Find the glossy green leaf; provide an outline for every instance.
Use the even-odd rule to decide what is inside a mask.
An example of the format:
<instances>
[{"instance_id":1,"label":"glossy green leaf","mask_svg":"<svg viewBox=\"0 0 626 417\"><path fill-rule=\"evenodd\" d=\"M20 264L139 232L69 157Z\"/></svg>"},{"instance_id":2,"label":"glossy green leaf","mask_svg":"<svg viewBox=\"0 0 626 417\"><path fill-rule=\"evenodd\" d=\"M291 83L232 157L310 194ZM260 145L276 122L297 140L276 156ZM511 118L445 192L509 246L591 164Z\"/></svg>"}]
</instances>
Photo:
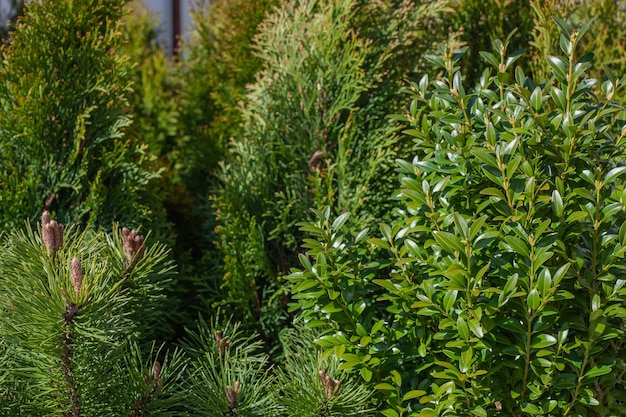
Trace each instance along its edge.
<instances>
[{"instance_id":1,"label":"glossy green leaf","mask_svg":"<svg viewBox=\"0 0 626 417\"><path fill-rule=\"evenodd\" d=\"M560 82L566 79L567 70L567 66L565 62L561 58L554 56L548 56L546 59L548 63L552 69L555 76Z\"/></svg>"},{"instance_id":2,"label":"glossy green leaf","mask_svg":"<svg viewBox=\"0 0 626 417\"><path fill-rule=\"evenodd\" d=\"M528 258L530 255L528 245L519 238L515 236L505 236L505 240L510 247L513 251L522 256Z\"/></svg>"},{"instance_id":3,"label":"glossy green leaf","mask_svg":"<svg viewBox=\"0 0 626 417\"><path fill-rule=\"evenodd\" d=\"M459 316L457 319L457 330L460 337L464 340L469 340L470 336L469 328L466 322L463 318Z\"/></svg>"},{"instance_id":4,"label":"glossy green leaf","mask_svg":"<svg viewBox=\"0 0 626 417\"><path fill-rule=\"evenodd\" d=\"M550 94L554 101L562 110L566 110L566 99L565 94L563 91L556 87L552 87L550 90Z\"/></svg>"},{"instance_id":5,"label":"glossy green leaf","mask_svg":"<svg viewBox=\"0 0 626 417\"><path fill-rule=\"evenodd\" d=\"M403 396L402 401L406 401L421 397L427 394L427 392L423 390L413 390L408 392Z\"/></svg>"},{"instance_id":6,"label":"glossy green leaf","mask_svg":"<svg viewBox=\"0 0 626 417\"><path fill-rule=\"evenodd\" d=\"M563 216L563 201L560 194L558 190L554 189L552 193L552 199L551 199L553 210L555 214L555 216L559 218Z\"/></svg>"},{"instance_id":7,"label":"glossy green leaf","mask_svg":"<svg viewBox=\"0 0 626 417\"><path fill-rule=\"evenodd\" d=\"M535 310L539 307L541 302L541 298L537 290L538 289L533 289L528 293L527 300L527 304L530 309L534 311Z\"/></svg>"},{"instance_id":8,"label":"glossy green leaf","mask_svg":"<svg viewBox=\"0 0 626 417\"><path fill-rule=\"evenodd\" d=\"M446 251L450 253L459 252L463 253L465 249L459 237L451 233L442 231L434 231L432 234L438 244Z\"/></svg>"},{"instance_id":9,"label":"glossy green leaf","mask_svg":"<svg viewBox=\"0 0 626 417\"><path fill-rule=\"evenodd\" d=\"M386 417L400 417L400 416L397 411L396 411L392 409L387 409L383 411L382 410L382 415Z\"/></svg>"},{"instance_id":10,"label":"glossy green leaf","mask_svg":"<svg viewBox=\"0 0 626 417\"><path fill-rule=\"evenodd\" d=\"M443 307L444 311L449 312L452 308L456 300L458 293L457 289L452 291L447 291L443 299Z\"/></svg>"},{"instance_id":11,"label":"glossy green leaf","mask_svg":"<svg viewBox=\"0 0 626 417\"><path fill-rule=\"evenodd\" d=\"M608 365L604 365L600 366L595 366L585 373L584 377L587 379L594 379L599 377L600 376L608 374L612 372L612 367Z\"/></svg>"},{"instance_id":12,"label":"glossy green leaf","mask_svg":"<svg viewBox=\"0 0 626 417\"><path fill-rule=\"evenodd\" d=\"M534 404L532 403L526 403L522 404L521 409L524 413L527 413L531 415L537 415L542 414L542 410Z\"/></svg>"},{"instance_id":13,"label":"glossy green leaf","mask_svg":"<svg viewBox=\"0 0 626 417\"><path fill-rule=\"evenodd\" d=\"M473 349L469 346L465 346L461 352L459 364L459 369L461 373L466 373L471 370L471 366L473 357L474 357L474 353Z\"/></svg>"},{"instance_id":14,"label":"glossy green leaf","mask_svg":"<svg viewBox=\"0 0 626 417\"><path fill-rule=\"evenodd\" d=\"M349 218L350 214L351 213L347 212L341 215L334 220L331 227L333 230L337 229L341 229Z\"/></svg>"},{"instance_id":15,"label":"glossy green leaf","mask_svg":"<svg viewBox=\"0 0 626 417\"><path fill-rule=\"evenodd\" d=\"M532 337L531 346L534 349L539 349L551 346L557 343L557 339L553 336L548 334L542 334Z\"/></svg>"},{"instance_id":16,"label":"glossy green leaf","mask_svg":"<svg viewBox=\"0 0 626 417\"><path fill-rule=\"evenodd\" d=\"M476 337L481 338L484 336L483 329L481 325L479 320L473 318L468 321L469 328Z\"/></svg>"},{"instance_id":17,"label":"glossy green leaf","mask_svg":"<svg viewBox=\"0 0 626 417\"><path fill-rule=\"evenodd\" d=\"M373 374L372 370L366 367L362 367L359 371L360 374L363 379L367 382L369 382L371 379L373 375Z\"/></svg>"},{"instance_id":18,"label":"glossy green leaf","mask_svg":"<svg viewBox=\"0 0 626 417\"><path fill-rule=\"evenodd\" d=\"M396 391L396 387L388 383L380 383L376 385L375 384L374 389L384 391Z\"/></svg>"},{"instance_id":19,"label":"glossy green leaf","mask_svg":"<svg viewBox=\"0 0 626 417\"><path fill-rule=\"evenodd\" d=\"M530 97L530 102L531 106L535 111L539 111L541 109L542 103L542 90L538 85L533 91Z\"/></svg>"}]
</instances>

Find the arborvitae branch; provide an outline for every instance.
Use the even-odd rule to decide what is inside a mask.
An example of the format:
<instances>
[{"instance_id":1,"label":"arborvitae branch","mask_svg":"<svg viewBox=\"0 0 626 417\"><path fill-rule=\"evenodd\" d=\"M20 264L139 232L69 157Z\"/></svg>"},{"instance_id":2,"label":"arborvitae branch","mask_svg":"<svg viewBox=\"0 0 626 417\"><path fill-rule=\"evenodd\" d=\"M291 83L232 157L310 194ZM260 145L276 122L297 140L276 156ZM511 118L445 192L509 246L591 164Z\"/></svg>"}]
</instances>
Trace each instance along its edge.
<instances>
[{"instance_id":1,"label":"arborvitae branch","mask_svg":"<svg viewBox=\"0 0 626 417\"><path fill-rule=\"evenodd\" d=\"M78 307L70 301L67 301L66 306L66 310L63 316L64 321L63 342L63 349L61 354L62 370L66 384L66 389L70 406L70 413L64 413L66 416L81 417L80 404L78 393L76 389L73 372L72 361L72 332L74 324L74 317L78 311Z\"/></svg>"},{"instance_id":2,"label":"arborvitae branch","mask_svg":"<svg viewBox=\"0 0 626 417\"><path fill-rule=\"evenodd\" d=\"M146 384L151 384L150 390L147 395L143 396L137 403L129 413L129 417L136 417L140 415L144 409L154 398L157 395L162 391L163 387L162 380L160 376L161 370L161 365L159 361L155 361L153 366L153 370L152 379L149 381L147 377L145 378Z\"/></svg>"}]
</instances>

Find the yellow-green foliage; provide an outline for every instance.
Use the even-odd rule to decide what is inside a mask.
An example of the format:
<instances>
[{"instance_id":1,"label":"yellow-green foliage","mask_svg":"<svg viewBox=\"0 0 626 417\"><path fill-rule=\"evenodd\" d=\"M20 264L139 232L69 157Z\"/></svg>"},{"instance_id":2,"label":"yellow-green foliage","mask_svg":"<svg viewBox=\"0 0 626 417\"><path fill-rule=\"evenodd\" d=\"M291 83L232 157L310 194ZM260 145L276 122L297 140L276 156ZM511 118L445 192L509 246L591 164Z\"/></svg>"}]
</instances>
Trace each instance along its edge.
<instances>
[{"instance_id":1,"label":"yellow-green foliage","mask_svg":"<svg viewBox=\"0 0 626 417\"><path fill-rule=\"evenodd\" d=\"M129 87L128 62L118 54L120 40L118 22L123 13L123 1L64 0L52 2L30 2L24 16L11 35L11 42L3 45L4 62L0 70L0 196L0 230L20 225L26 217L33 221L44 208L55 212L60 220L101 225L108 228L113 220L134 224L159 225L159 219L152 218L152 198L146 187L158 175L147 166L148 160L142 144L132 143L124 138L124 129L130 121L126 111Z\"/></svg>"}]
</instances>

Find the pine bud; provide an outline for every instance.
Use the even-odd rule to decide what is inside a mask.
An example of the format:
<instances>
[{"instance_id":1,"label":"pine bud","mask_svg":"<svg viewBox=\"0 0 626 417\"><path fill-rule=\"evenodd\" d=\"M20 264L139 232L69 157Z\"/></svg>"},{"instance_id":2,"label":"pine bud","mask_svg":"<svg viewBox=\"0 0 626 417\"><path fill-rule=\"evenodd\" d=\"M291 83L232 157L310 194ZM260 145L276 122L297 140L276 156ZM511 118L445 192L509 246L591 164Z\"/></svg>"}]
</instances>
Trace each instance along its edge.
<instances>
[{"instance_id":1,"label":"pine bud","mask_svg":"<svg viewBox=\"0 0 626 417\"><path fill-rule=\"evenodd\" d=\"M71 262L71 271L73 288L76 293L79 293L82 287L83 277L82 269L80 260L77 258L73 258Z\"/></svg>"},{"instance_id":2,"label":"pine bud","mask_svg":"<svg viewBox=\"0 0 626 417\"><path fill-rule=\"evenodd\" d=\"M233 389L230 385L226 387L226 392L227 398L229 405L229 410L233 410L236 408L239 397L239 392L241 385L240 381L236 381Z\"/></svg>"},{"instance_id":3,"label":"pine bud","mask_svg":"<svg viewBox=\"0 0 626 417\"><path fill-rule=\"evenodd\" d=\"M126 264L127 268L132 270L139 260L143 257L145 250L144 237L138 234L136 230L130 230L126 227L122 228L123 243L123 247L126 259Z\"/></svg>"},{"instance_id":4,"label":"pine bud","mask_svg":"<svg viewBox=\"0 0 626 417\"><path fill-rule=\"evenodd\" d=\"M325 375L324 371L320 370L318 373L322 382L327 399L330 400L333 396L337 394L339 390L340 380L333 379L329 376Z\"/></svg>"},{"instance_id":5,"label":"pine bud","mask_svg":"<svg viewBox=\"0 0 626 417\"><path fill-rule=\"evenodd\" d=\"M220 354L224 354L226 350L229 346L231 342L227 340L222 337L222 332L218 330L218 331L215 332L216 339L216 343Z\"/></svg>"},{"instance_id":6,"label":"pine bud","mask_svg":"<svg viewBox=\"0 0 626 417\"><path fill-rule=\"evenodd\" d=\"M64 229L63 225L58 223L54 220L50 220L50 214L47 210L42 213L42 238L47 249L49 253L55 254L57 250L61 248L63 244L63 235Z\"/></svg>"}]
</instances>

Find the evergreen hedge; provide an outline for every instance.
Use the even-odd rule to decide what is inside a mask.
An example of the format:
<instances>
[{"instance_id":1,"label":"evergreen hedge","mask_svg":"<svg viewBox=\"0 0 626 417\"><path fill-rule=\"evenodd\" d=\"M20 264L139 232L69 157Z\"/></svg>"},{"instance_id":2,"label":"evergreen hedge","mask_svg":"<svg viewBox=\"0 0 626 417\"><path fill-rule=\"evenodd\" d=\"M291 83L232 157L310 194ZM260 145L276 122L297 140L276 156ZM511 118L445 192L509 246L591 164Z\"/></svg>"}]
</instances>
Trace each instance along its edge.
<instances>
[{"instance_id":1,"label":"evergreen hedge","mask_svg":"<svg viewBox=\"0 0 626 417\"><path fill-rule=\"evenodd\" d=\"M54 212L60 221L96 225L108 228L114 220L137 226L141 224L157 230L163 220L154 216L158 202L150 186L159 173L149 166L150 159L143 144L125 140L123 133L130 121L127 114L129 82L127 61L119 54L119 20L122 15L124 1L102 1L65 0L56 2L33 2L2 49L4 61L0 71L0 104L2 111L0 118L0 231L21 226L25 217L34 223L44 208Z\"/></svg>"},{"instance_id":2,"label":"evergreen hedge","mask_svg":"<svg viewBox=\"0 0 626 417\"><path fill-rule=\"evenodd\" d=\"M546 415L551 416L624 415L625 292L626 214L625 150L626 124L623 107L614 101L624 83L608 72L604 81L589 77L593 53L584 53L579 46L592 21L575 28L558 18L554 19L562 30L560 50L544 57L552 69L551 78L542 81L529 78L515 62L519 54L507 55L508 42L494 41L492 53L482 55L489 64L474 87L467 86L458 64L460 54L428 57L445 72L433 80L427 74L413 86L405 133L414 138L418 150L412 161L397 160L401 181L399 218L369 235L367 229L357 233L346 227L346 215L334 219L329 209L318 213L318 221L301 225L312 237L304 241L308 256L300 255L304 269L292 275L295 306L308 326L330 326L318 343L343 359L342 369L353 369L378 393L382 413L387 417L457 415Z\"/></svg>"}]
</instances>

